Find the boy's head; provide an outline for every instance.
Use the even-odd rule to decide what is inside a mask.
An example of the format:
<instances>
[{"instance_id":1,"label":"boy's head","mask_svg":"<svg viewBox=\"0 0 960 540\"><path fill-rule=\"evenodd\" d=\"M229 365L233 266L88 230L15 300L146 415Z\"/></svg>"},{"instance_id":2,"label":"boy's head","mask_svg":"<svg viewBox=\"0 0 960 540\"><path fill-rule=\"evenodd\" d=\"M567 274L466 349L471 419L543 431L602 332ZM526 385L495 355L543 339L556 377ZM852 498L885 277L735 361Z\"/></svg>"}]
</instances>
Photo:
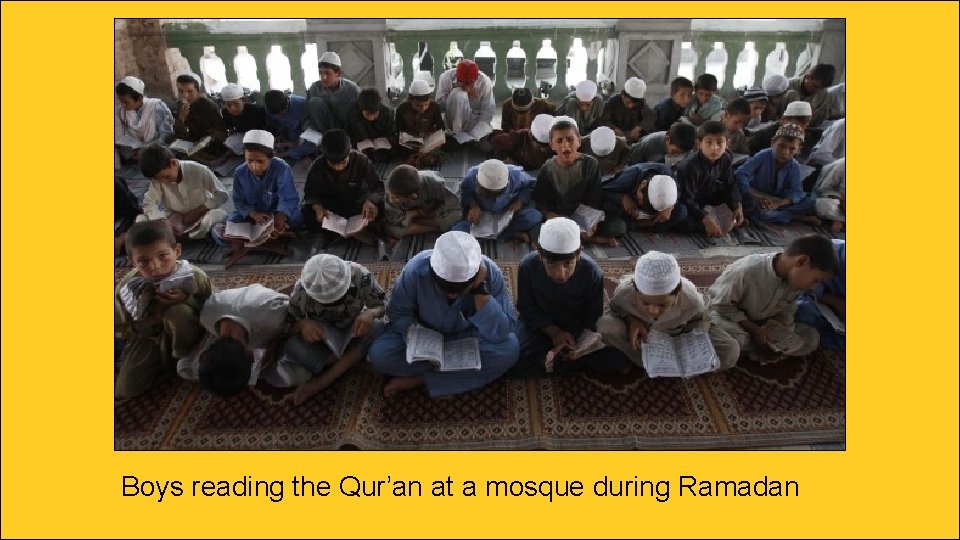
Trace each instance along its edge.
<instances>
[{"instance_id":1,"label":"boy's head","mask_svg":"<svg viewBox=\"0 0 960 540\"><path fill-rule=\"evenodd\" d=\"M737 98L728 104L723 114L723 120L729 133L734 133L740 130L749 122L751 115L751 110L749 102L744 98Z\"/></svg>"},{"instance_id":2,"label":"boy's head","mask_svg":"<svg viewBox=\"0 0 960 540\"><path fill-rule=\"evenodd\" d=\"M402 164L394 168L389 175L386 186L388 201L398 205L417 200L419 195L420 185L420 176L419 171L410 165Z\"/></svg>"},{"instance_id":3,"label":"boy's head","mask_svg":"<svg viewBox=\"0 0 960 540\"><path fill-rule=\"evenodd\" d=\"M665 135L664 140L667 151L669 155L674 156L680 155L690 151L696 146L697 134L697 128L690 124L683 122L677 122L673 124Z\"/></svg>"},{"instance_id":4,"label":"boy's head","mask_svg":"<svg viewBox=\"0 0 960 540\"><path fill-rule=\"evenodd\" d=\"M224 102L224 106L228 113L234 116L239 116L242 112L244 108L244 92L243 87L238 84L232 83L225 86L221 91L220 95Z\"/></svg>"},{"instance_id":5,"label":"boy's head","mask_svg":"<svg viewBox=\"0 0 960 540\"><path fill-rule=\"evenodd\" d=\"M538 240L538 254L548 276L554 283L562 284L568 281L574 273L580 256L581 248L581 233L579 225L567 218L557 217L548 220L542 224Z\"/></svg>"},{"instance_id":6,"label":"boy's head","mask_svg":"<svg viewBox=\"0 0 960 540\"><path fill-rule=\"evenodd\" d=\"M142 106L143 98L144 85L143 81L135 77L127 76L117 84L115 90L119 101L125 110L135 110Z\"/></svg>"},{"instance_id":7,"label":"boy's head","mask_svg":"<svg viewBox=\"0 0 960 540\"><path fill-rule=\"evenodd\" d=\"M678 77L671 81L670 90L670 95L671 99L675 105L685 108L689 106L693 98L694 85L690 80L685 77Z\"/></svg>"},{"instance_id":8,"label":"boy's head","mask_svg":"<svg viewBox=\"0 0 960 540\"><path fill-rule=\"evenodd\" d=\"M249 130L244 134L243 141L243 145L245 164L252 173L259 177L264 175L273 157L274 136L269 132L264 130Z\"/></svg>"},{"instance_id":9,"label":"boy's head","mask_svg":"<svg viewBox=\"0 0 960 540\"><path fill-rule=\"evenodd\" d=\"M191 104L200 98L200 78L196 74L190 73L178 75L176 81L176 85L179 99Z\"/></svg>"},{"instance_id":10,"label":"boy's head","mask_svg":"<svg viewBox=\"0 0 960 540\"><path fill-rule=\"evenodd\" d=\"M781 164L788 162L792 159L800 149L804 138L804 130L798 126L793 124L783 124L778 129L772 140L771 145L776 161Z\"/></svg>"},{"instance_id":11,"label":"boy's head","mask_svg":"<svg viewBox=\"0 0 960 540\"><path fill-rule=\"evenodd\" d=\"M645 82L636 77L632 77L625 82L621 97L623 103L626 108L634 108L635 105L644 99L646 88Z\"/></svg>"},{"instance_id":12,"label":"boy's head","mask_svg":"<svg viewBox=\"0 0 960 540\"><path fill-rule=\"evenodd\" d=\"M579 131L576 122L568 117L558 117L551 127L549 132L550 142L550 147L556 155L556 160L559 165L566 166L572 165L579 156L579 149L581 142Z\"/></svg>"},{"instance_id":13,"label":"boy's head","mask_svg":"<svg viewBox=\"0 0 960 540\"><path fill-rule=\"evenodd\" d=\"M533 94L531 90L525 87L519 87L514 89L511 98L511 105L514 110L518 112L524 112L530 109L533 103Z\"/></svg>"},{"instance_id":14,"label":"boy's head","mask_svg":"<svg viewBox=\"0 0 960 540\"><path fill-rule=\"evenodd\" d=\"M598 157L604 157L610 155L616 149L617 138L615 133L609 126L600 126L593 131L588 137L590 138L590 148L593 154Z\"/></svg>"},{"instance_id":15,"label":"boy's head","mask_svg":"<svg viewBox=\"0 0 960 540\"><path fill-rule=\"evenodd\" d=\"M479 77L480 73L479 67L474 61L467 59L463 59L458 64L455 70L456 83L459 88L465 91L470 91L474 86Z\"/></svg>"},{"instance_id":16,"label":"boy's head","mask_svg":"<svg viewBox=\"0 0 960 540\"><path fill-rule=\"evenodd\" d=\"M658 171L650 170L645 176L653 176L640 182L638 190L646 188L647 198L653 209L659 212L671 208L676 204L678 193L676 182L671 176L662 174L656 174ZM638 195L638 200L642 200Z\"/></svg>"},{"instance_id":17,"label":"boy's head","mask_svg":"<svg viewBox=\"0 0 960 540\"><path fill-rule=\"evenodd\" d=\"M500 195L508 185L509 181L509 170L506 164L499 160L495 159L490 159L483 162L478 166L477 175L477 194L483 198L493 199Z\"/></svg>"},{"instance_id":18,"label":"boy's head","mask_svg":"<svg viewBox=\"0 0 960 540\"><path fill-rule=\"evenodd\" d=\"M181 174L179 162L175 157L171 150L163 146L157 145L152 145L142 151L139 163L142 174L146 177L165 183L173 183L181 180Z\"/></svg>"},{"instance_id":19,"label":"boy's head","mask_svg":"<svg viewBox=\"0 0 960 540\"><path fill-rule=\"evenodd\" d=\"M264 95L264 105L268 114L275 115L281 115L286 112L289 107L289 98L283 91L277 90L269 90Z\"/></svg>"},{"instance_id":20,"label":"boy's head","mask_svg":"<svg viewBox=\"0 0 960 540\"><path fill-rule=\"evenodd\" d=\"M327 164L332 170L339 172L344 170L349 164L351 148L351 142L349 137L345 131L338 129L334 129L326 132L321 140L320 149Z\"/></svg>"},{"instance_id":21,"label":"boy's head","mask_svg":"<svg viewBox=\"0 0 960 540\"><path fill-rule=\"evenodd\" d=\"M342 72L341 67L341 60L338 54L334 52L328 51L322 54L319 60L318 66L320 81L325 87L334 88L338 86L340 77Z\"/></svg>"},{"instance_id":22,"label":"boy's head","mask_svg":"<svg viewBox=\"0 0 960 540\"><path fill-rule=\"evenodd\" d=\"M789 86L789 81L786 76L779 74L773 74L768 76L763 80L762 87L768 98L774 98L779 96L786 92Z\"/></svg>"},{"instance_id":23,"label":"boy's head","mask_svg":"<svg viewBox=\"0 0 960 540\"><path fill-rule=\"evenodd\" d=\"M700 151L710 162L714 162L722 156L726 150L728 133L725 124L719 121L706 121L698 129L698 133L697 137Z\"/></svg>"},{"instance_id":24,"label":"boy's head","mask_svg":"<svg viewBox=\"0 0 960 540\"><path fill-rule=\"evenodd\" d=\"M470 234L459 231L451 231L443 234L438 238L430 258L431 275L434 281L447 298L452 300L466 292L474 283L477 279L482 262L481 249L477 240Z\"/></svg>"},{"instance_id":25,"label":"boy's head","mask_svg":"<svg viewBox=\"0 0 960 540\"><path fill-rule=\"evenodd\" d=\"M788 104L780 121L781 124L794 124L806 130L812 118L812 108L809 102L803 101L795 101Z\"/></svg>"},{"instance_id":26,"label":"boy's head","mask_svg":"<svg viewBox=\"0 0 960 540\"><path fill-rule=\"evenodd\" d=\"M585 112L589 110L593 104L593 100L596 96L598 89L596 82L588 80L584 80L577 84L575 90L575 95L578 101L578 107L581 112Z\"/></svg>"},{"instance_id":27,"label":"boy's head","mask_svg":"<svg viewBox=\"0 0 960 540\"><path fill-rule=\"evenodd\" d=\"M795 239L789 244L781 256L786 273L784 277L788 282L791 288L795 290L810 290L832 277L837 267L837 260L831 241L827 238L815 235L807 235Z\"/></svg>"},{"instance_id":28,"label":"boy's head","mask_svg":"<svg viewBox=\"0 0 960 540\"><path fill-rule=\"evenodd\" d=\"M379 116L380 109L382 102L381 94L377 89L368 87L363 89L358 96L358 104L365 120L372 122L376 120Z\"/></svg>"},{"instance_id":29,"label":"boy's head","mask_svg":"<svg viewBox=\"0 0 960 540\"><path fill-rule=\"evenodd\" d=\"M199 381L204 388L215 395L222 397L227 397L237 394L247 385L251 374L252 356L243 342L230 335L224 335L221 330L221 337L209 345L201 355L199 361ZM229 319L223 319L217 323L219 328L225 325L240 325Z\"/></svg>"},{"instance_id":30,"label":"boy's head","mask_svg":"<svg viewBox=\"0 0 960 540\"><path fill-rule=\"evenodd\" d=\"M666 311L677 303L682 286L680 267L675 256L657 251L650 251L641 256L637 261L633 278L634 285L637 291L637 298L639 306L651 319L656 320Z\"/></svg>"},{"instance_id":31,"label":"boy's head","mask_svg":"<svg viewBox=\"0 0 960 540\"><path fill-rule=\"evenodd\" d=\"M310 258L304 266L302 270L300 281L307 295L320 304L330 305L335 303L343 297L349 289L351 284L351 271L349 263L334 255L328 254L320 254Z\"/></svg>"},{"instance_id":32,"label":"boy's head","mask_svg":"<svg viewBox=\"0 0 960 540\"><path fill-rule=\"evenodd\" d=\"M150 220L136 223L127 231L125 241L126 251L130 260L144 278L158 281L167 277L175 271L177 261L181 254L181 245L177 242L171 226L164 220Z\"/></svg>"},{"instance_id":33,"label":"boy's head","mask_svg":"<svg viewBox=\"0 0 960 540\"><path fill-rule=\"evenodd\" d=\"M421 79L416 79L411 83L408 94L408 100L415 111L422 114L428 110L431 100L431 91L428 83Z\"/></svg>"},{"instance_id":34,"label":"boy's head","mask_svg":"<svg viewBox=\"0 0 960 540\"><path fill-rule=\"evenodd\" d=\"M536 141L542 145L549 144L550 140L550 131L555 121L555 117L549 114L542 113L536 116L531 123L530 134Z\"/></svg>"},{"instance_id":35,"label":"boy's head","mask_svg":"<svg viewBox=\"0 0 960 540\"><path fill-rule=\"evenodd\" d=\"M765 108L768 100L766 92L760 88L754 87L745 91L743 97L749 104L751 117L759 117Z\"/></svg>"},{"instance_id":36,"label":"boy's head","mask_svg":"<svg viewBox=\"0 0 960 540\"><path fill-rule=\"evenodd\" d=\"M836 68L830 64L817 64L804 75L802 82L802 88L805 94L810 95L815 94L825 89L833 84L836 74Z\"/></svg>"},{"instance_id":37,"label":"boy's head","mask_svg":"<svg viewBox=\"0 0 960 540\"><path fill-rule=\"evenodd\" d=\"M698 77L694 88L698 103L701 105L706 104L718 90L718 82L716 76L706 73Z\"/></svg>"}]
</instances>

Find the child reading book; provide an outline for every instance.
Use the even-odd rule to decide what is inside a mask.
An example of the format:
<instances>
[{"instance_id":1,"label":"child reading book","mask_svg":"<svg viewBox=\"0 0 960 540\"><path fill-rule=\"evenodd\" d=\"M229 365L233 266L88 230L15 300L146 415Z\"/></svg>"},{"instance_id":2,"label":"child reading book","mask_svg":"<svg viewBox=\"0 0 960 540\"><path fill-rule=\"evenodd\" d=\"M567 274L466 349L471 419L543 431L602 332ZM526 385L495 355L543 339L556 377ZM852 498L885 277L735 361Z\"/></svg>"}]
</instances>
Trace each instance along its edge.
<instances>
[{"instance_id":1,"label":"child reading book","mask_svg":"<svg viewBox=\"0 0 960 540\"><path fill-rule=\"evenodd\" d=\"M529 230L541 221L542 214L533 207L532 196L534 179L529 176L518 166L509 166L498 160L491 159L469 169L460 185L460 200L462 211L462 220L453 225L453 230L470 232L479 238L497 238L501 240L518 239L529 243ZM477 228L488 221L497 224L493 229L478 233Z\"/></svg>"}]
</instances>

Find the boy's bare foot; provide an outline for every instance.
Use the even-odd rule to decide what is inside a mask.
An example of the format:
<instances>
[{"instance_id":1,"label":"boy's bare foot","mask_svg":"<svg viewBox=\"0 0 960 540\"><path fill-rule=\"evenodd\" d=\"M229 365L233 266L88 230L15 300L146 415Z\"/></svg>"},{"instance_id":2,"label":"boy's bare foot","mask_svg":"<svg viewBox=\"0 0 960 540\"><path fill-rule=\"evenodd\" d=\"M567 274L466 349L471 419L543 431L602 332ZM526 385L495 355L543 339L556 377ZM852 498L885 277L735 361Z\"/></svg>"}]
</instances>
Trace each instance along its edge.
<instances>
[{"instance_id":1,"label":"boy's bare foot","mask_svg":"<svg viewBox=\"0 0 960 540\"><path fill-rule=\"evenodd\" d=\"M400 392L411 390L424 385L424 381L422 377L394 377L385 385L383 393L386 398L391 398Z\"/></svg>"},{"instance_id":2,"label":"boy's bare foot","mask_svg":"<svg viewBox=\"0 0 960 540\"><path fill-rule=\"evenodd\" d=\"M593 236L590 240L591 243L599 245L604 245L613 248L618 247L619 244L616 238L610 237L597 236Z\"/></svg>"}]
</instances>

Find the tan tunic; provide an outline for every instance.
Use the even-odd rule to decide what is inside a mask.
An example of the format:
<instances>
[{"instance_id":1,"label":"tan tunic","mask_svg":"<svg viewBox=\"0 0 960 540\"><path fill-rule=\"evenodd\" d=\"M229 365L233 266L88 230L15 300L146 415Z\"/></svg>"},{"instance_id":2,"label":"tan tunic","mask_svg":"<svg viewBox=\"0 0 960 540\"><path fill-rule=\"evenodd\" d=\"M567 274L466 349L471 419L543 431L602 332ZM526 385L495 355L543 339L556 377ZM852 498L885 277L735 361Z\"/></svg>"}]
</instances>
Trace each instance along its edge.
<instances>
[{"instance_id":1,"label":"tan tunic","mask_svg":"<svg viewBox=\"0 0 960 540\"><path fill-rule=\"evenodd\" d=\"M672 335L676 335L691 330L698 325L705 330L709 327L706 307L703 297L694 284L685 278L681 278L681 290L676 304L662 313L655 322L640 306L637 299L637 291L633 282L633 276L629 275L622 278L610 303L609 312L618 317L623 318L630 316L635 317L650 325L652 329Z\"/></svg>"},{"instance_id":2,"label":"tan tunic","mask_svg":"<svg viewBox=\"0 0 960 540\"><path fill-rule=\"evenodd\" d=\"M182 181L178 183L168 183L152 180L144 196L143 207L144 212L149 219L163 219L168 218L171 212L185 213L202 205L212 210L228 202L229 194L219 180L209 168L202 164L191 161L181 160ZM161 203L164 208L160 208Z\"/></svg>"},{"instance_id":3,"label":"tan tunic","mask_svg":"<svg viewBox=\"0 0 960 540\"><path fill-rule=\"evenodd\" d=\"M728 266L706 293L710 310L722 318L737 323L745 319L761 324L771 319L775 319L791 330L794 328L794 317L796 310L795 298L801 293L791 289L787 281L776 274L773 265L776 254L747 255Z\"/></svg>"}]
</instances>

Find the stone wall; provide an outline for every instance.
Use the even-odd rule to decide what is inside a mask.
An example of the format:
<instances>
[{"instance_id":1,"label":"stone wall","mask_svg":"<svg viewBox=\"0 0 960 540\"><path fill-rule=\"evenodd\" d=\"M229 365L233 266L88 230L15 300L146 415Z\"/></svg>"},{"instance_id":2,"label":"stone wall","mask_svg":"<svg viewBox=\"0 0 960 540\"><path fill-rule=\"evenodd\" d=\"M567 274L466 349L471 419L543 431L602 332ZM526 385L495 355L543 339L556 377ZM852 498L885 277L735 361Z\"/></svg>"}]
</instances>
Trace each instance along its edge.
<instances>
[{"instance_id":1,"label":"stone wall","mask_svg":"<svg viewBox=\"0 0 960 540\"><path fill-rule=\"evenodd\" d=\"M133 75L144 81L146 94L151 97L174 98L176 94L175 88L171 82L165 54L167 47L159 19L117 19L115 23L115 82L128 75Z\"/></svg>"}]
</instances>

